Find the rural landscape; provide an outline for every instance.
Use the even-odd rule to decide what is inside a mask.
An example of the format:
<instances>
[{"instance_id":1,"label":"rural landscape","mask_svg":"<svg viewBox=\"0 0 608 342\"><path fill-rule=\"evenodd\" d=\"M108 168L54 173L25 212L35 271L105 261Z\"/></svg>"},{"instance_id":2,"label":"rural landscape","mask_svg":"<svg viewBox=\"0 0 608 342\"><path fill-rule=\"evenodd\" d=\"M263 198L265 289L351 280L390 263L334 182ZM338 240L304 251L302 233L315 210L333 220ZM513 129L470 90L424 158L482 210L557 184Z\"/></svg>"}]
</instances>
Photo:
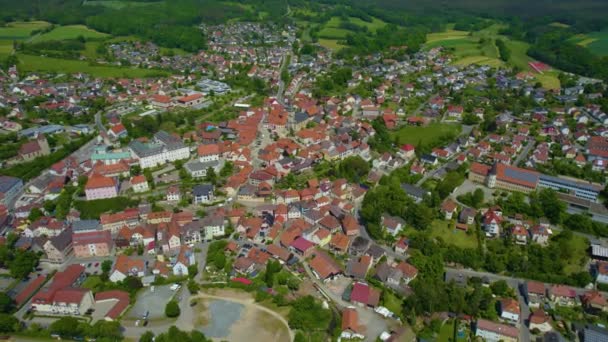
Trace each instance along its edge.
<instances>
[{"instance_id":1,"label":"rural landscape","mask_svg":"<svg viewBox=\"0 0 608 342\"><path fill-rule=\"evenodd\" d=\"M0 0L0 341L260 341L310 342L333 341L521 341L608 341L608 2L597 0L512 1L278 0L67 0L24 1Z\"/></svg>"}]
</instances>

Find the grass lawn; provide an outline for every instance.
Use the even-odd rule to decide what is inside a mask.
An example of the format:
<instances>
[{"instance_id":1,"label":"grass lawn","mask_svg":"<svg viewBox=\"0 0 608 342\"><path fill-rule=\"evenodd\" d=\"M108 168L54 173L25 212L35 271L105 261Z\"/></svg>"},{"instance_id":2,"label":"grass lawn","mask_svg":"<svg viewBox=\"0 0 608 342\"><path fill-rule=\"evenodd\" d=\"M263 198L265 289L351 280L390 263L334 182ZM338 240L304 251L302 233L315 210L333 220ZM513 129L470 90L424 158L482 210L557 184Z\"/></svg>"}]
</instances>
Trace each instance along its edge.
<instances>
[{"instance_id":1,"label":"grass lawn","mask_svg":"<svg viewBox=\"0 0 608 342\"><path fill-rule=\"evenodd\" d=\"M339 50L343 48L344 46L340 44L339 44L337 39L319 39L319 41L318 41L320 45L326 48L334 50Z\"/></svg>"},{"instance_id":2,"label":"grass lawn","mask_svg":"<svg viewBox=\"0 0 608 342\"><path fill-rule=\"evenodd\" d=\"M83 25L71 25L67 26L61 26L56 28L49 32L36 37L31 42L40 42L52 40L60 40L75 39L80 36L82 36L87 39L99 39L108 37L108 35L89 28Z\"/></svg>"},{"instance_id":3,"label":"grass lawn","mask_svg":"<svg viewBox=\"0 0 608 342\"><path fill-rule=\"evenodd\" d=\"M407 125L402 127L396 131L391 133L395 139L396 136L399 145L404 144L412 144L416 146L420 144L434 144L441 138L450 135L456 136L460 134L461 130L461 126L456 124L434 123L428 124L430 125L420 127Z\"/></svg>"},{"instance_id":4,"label":"grass lawn","mask_svg":"<svg viewBox=\"0 0 608 342\"><path fill-rule=\"evenodd\" d=\"M1 40L0 43L0 58L6 57L7 56L12 52L13 48L13 42L11 41L5 40Z\"/></svg>"},{"instance_id":5,"label":"grass lawn","mask_svg":"<svg viewBox=\"0 0 608 342\"><path fill-rule=\"evenodd\" d=\"M33 21L29 22L12 22L7 24L6 27L0 27L0 40L19 40L26 39L30 37L32 31L42 29L49 26L50 23L43 21Z\"/></svg>"},{"instance_id":6,"label":"grass lawn","mask_svg":"<svg viewBox=\"0 0 608 342\"><path fill-rule=\"evenodd\" d=\"M581 236L577 235L573 235L570 244L570 248L572 252L572 257L565 263L567 264L564 269L565 274L569 274L579 272L581 271L587 259L587 250L589 246L589 243L587 239Z\"/></svg>"},{"instance_id":7,"label":"grass lawn","mask_svg":"<svg viewBox=\"0 0 608 342\"><path fill-rule=\"evenodd\" d=\"M560 82L558 78L558 71L553 70L553 71L544 72L543 74L536 74L535 77L543 86L544 88L551 89L559 89L560 87Z\"/></svg>"},{"instance_id":8,"label":"grass lawn","mask_svg":"<svg viewBox=\"0 0 608 342\"><path fill-rule=\"evenodd\" d=\"M459 65L463 65L463 66L475 64L482 65L488 65L492 67L497 67L504 66L504 62L498 58L494 58L483 56L470 56L459 59L452 64Z\"/></svg>"},{"instance_id":9,"label":"grass lawn","mask_svg":"<svg viewBox=\"0 0 608 342\"><path fill-rule=\"evenodd\" d=\"M384 291L383 294L383 306L385 307L392 312L396 314L400 313L402 311L402 307L403 301L393 294L392 292L388 291Z\"/></svg>"},{"instance_id":10,"label":"grass lawn","mask_svg":"<svg viewBox=\"0 0 608 342\"><path fill-rule=\"evenodd\" d=\"M362 26L366 26L370 31L374 32L383 27L387 24L386 23L378 18L372 17L372 23L368 22L361 20L363 19L351 17L349 21L355 24Z\"/></svg>"},{"instance_id":11,"label":"grass lawn","mask_svg":"<svg viewBox=\"0 0 608 342\"><path fill-rule=\"evenodd\" d=\"M426 231L429 235L429 237L434 239L441 238L445 243L454 245L461 248L477 248L478 246L477 239L474 232L470 231L469 233L455 229L449 229L448 225L448 221L440 220L434 220L431 226ZM405 236L412 236L421 232L411 227L408 227L405 231Z\"/></svg>"},{"instance_id":12,"label":"grass lawn","mask_svg":"<svg viewBox=\"0 0 608 342\"><path fill-rule=\"evenodd\" d=\"M454 321L452 320L448 320L443 324L441 328L438 336L437 341L448 341L453 340L454 334Z\"/></svg>"},{"instance_id":13,"label":"grass lawn","mask_svg":"<svg viewBox=\"0 0 608 342\"><path fill-rule=\"evenodd\" d=\"M91 65L85 61L59 59L55 58L50 58L38 56L19 54L18 58L20 62L20 69L26 71L37 71L63 73L75 73L82 72L97 77L125 77L130 78L151 77L159 75L167 75L167 73L162 71L131 68L124 68L109 66L101 66Z\"/></svg>"},{"instance_id":14,"label":"grass lawn","mask_svg":"<svg viewBox=\"0 0 608 342\"><path fill-rule=\"evenodd\" d=\"M348 34L352 33L351 31L344 29L333 27L324 27L319 33L319 37L331 39L341 39L345 38Z\"/></svg>"},{"instance_id":15,"label":"grass lawn","mask_svg":"<svg viewBox=\"0 0 608 342\"><path fill-rule=\"evenodd\" d=\"M96 288L98 285L102 283L102 281L100 277L98 276L88 276L84 282L83 281L82 287L88 289L92 290Z\"/></svg>"},{"instance_id":16,"label":"grass lawn","mask_svg":"<svg viewBox=\"0 0 608 342\"><path fill-rule=\"evenodd\" d=\"M442 42L447 40L460 39L466 38L468 36L469 32L465 31L453 30L448 30L444 32L434 33L427 34L427 43L432 43L437 41L441 41Z\"/></svg>"}]
</instances>

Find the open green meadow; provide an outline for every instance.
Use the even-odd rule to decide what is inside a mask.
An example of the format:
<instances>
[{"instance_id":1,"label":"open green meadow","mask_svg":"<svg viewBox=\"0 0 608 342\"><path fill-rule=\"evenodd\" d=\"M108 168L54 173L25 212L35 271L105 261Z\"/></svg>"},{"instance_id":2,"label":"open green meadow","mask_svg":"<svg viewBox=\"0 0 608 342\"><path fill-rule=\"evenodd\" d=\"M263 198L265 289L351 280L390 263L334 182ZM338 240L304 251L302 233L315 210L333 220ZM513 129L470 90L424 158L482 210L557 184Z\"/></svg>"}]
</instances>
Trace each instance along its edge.
<instances>
[{"instance_id":1,"label":"open green meadow","mask_svg":"<svg viewBox=\"0 0 608 342\"><path fill-rule=\"evenodd\" d=\"M71 60L52 58L22 54L18 54L18 58L20 62L20 69L26 71L39 71L61 73L77 73L81 72L98 77L119 77L136 78L151 77L159 75L165 75L168 73L160 71L132 68L123 68L111 66L105 66L91 65L85 61Z\"/></svg>"},{"instance_id":2,"label":"open green meadow","mask_svg":"<svg viewBox=\"0 0 608 342\"><path fill-rule=\"evenodd\" d=\"M128 1L124 1L102 0L97 0L93 1L85 1L82 5L93 6L101 6L110 8L115 9L122 9L126 7L135 7L148 6L162 3L161 1L157 2L150 2Z\"/></svg>"},{"instance_id":3,"label":"open green meadow","mask_svg":"<svg viewBox=\"0 0 608 342\"><path fill-rule=\"evenodd\" d=\"M450 229L448 226L448 221L440 220L435 220L428 229L423 232L428 234L430 238L437 239L441 239L446 243L462 248L477 248L478 246L477 238L473 230L466 232L455 229ZM420 234L421 232L409 226L405 231L406 236L410 237L416 234Z\"/></svg>"},{"instance_id":4,"label":"open green meadow","mask_svg":"<svg viewBox=\"0 0 608 342\"><path fill-rule=\"evenodd\" d=\"M441 46L452 50L453 57L453 64L465 66L473 64L482 65L487 65L493 67L509 66L518 68L525 71L532 71L528 64L533 59L526 54L529 47L528 43L521 41L512 40L505 36L499 34L499 30L503 27L501 24L494 24L482 30L471 32L449 29L443 32L428 34L425 48L429 49ZM536 75L536 79L547 89L557 88L560 84L556 72L549 72L542 75ZM511 54L508 61L506 63L500 59L500 55L495 43L496 39L502 39L510 50ZM608 43L608 33L606 41ZM608 54L608 44L606 47Z\"/></svg>"},{"instance_id":5,"label":"open green meadow","mask_svg":"<svg viewBox=\"0 0 608 342\"><path fill-rule=\"evenodd\" d=\"M9 23L4 27L0 27L0 40L21 40L28 39L33 31L43 29L49 26L50 23L42 21L32 21L30 22L13 22Z\"/></svg>"},{"instance_id":6,"label":"open green meadow","mask_svg":"<svg viewBox=\"0 0 608 342\"><path fill-rule=\"evenodd\" d=\"M460 134L462 126L454 124L436 123L432 123L426 126L414 126L408 125L402 127L396 131L392 132L393 137L397 139L399 145L404 144L412 144L416 146L420 144L426 145L429 144L433 144L445 136L456 136Z\"/></svg>"},{"instance_id":7,"label":"open green meadow","mask_svg":"<svg viewBox=\"0 0 608 342\"><path fill-rule=\"evenodd\" d=\"M321 38L318 42L320 45L328 49L335 50L339 50L345 47L343 46L345 45L338 44L339 40L335 39L328 39Z\"/></svg>"},{"instance_id":8,"label":"open green meadow","mask_svg":"<svg viewBox=\"0 0 608 342\"><path fill-rule=\"evenodd\" d=\"M608 56L608 30L604 30L602 31L594 32L585 34L581 34L577 35L569 40L577 44L585 47L595 54L599 56Z\"/></svg>"},{"instance_id":9,"label":"open green meadow","mask_svg":"<svg viewBox=\"0 0 608 342\"><path fill-rule=\"evenodd\" d=\"M70 25L68 26L61 26L57 27L51 31L35 37L32 40L33 43L39 42L57 40L64 40L75 39L81 36L87 39L102 39L108 37L109 35L97 31L89 28L83 25Z\"/></svg>"},{"instance_id":10,"label":"open green meadow","mask_svg":"<svg viewBox=\"0 0 608 342\"><path fill-rule=\"evenodd\" d=\"M327 39L344 39L348 34L353 33L353 31L339 27L343 20L339 17L331 17L330 20L325 23L322 28L319 32L319 37ZM372 18L372 22L367 22L359 18L349 17L348 22L362 27L366 27L370 32L374 32L387 24L385 22L377 18Z\"/></svg>"}]
</instances>

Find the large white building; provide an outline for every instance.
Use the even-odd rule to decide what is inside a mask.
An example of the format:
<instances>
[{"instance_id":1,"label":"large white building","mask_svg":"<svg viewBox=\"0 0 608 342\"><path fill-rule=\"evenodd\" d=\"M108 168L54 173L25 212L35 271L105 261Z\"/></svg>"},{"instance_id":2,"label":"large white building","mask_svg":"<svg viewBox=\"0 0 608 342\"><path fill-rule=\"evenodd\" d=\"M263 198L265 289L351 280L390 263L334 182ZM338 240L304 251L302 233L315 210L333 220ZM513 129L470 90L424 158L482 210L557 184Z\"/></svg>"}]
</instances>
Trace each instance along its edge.
<instances>
[{"instance_id":1,"label":"large white building","mask_svg":"<svg viewBox=\"0 0 608 342\"><path fill-rule=\"evenodd\" d=\"M178 160L188 159L190 156L190 152L189 147L184 144L179 138L175 137L164 131L160 131L155 134L153 141L149 143L145 143L135 140L129 144L129 149L133 158L137 159L142 169L154 167Z\"/></svg>"}]
</instances>

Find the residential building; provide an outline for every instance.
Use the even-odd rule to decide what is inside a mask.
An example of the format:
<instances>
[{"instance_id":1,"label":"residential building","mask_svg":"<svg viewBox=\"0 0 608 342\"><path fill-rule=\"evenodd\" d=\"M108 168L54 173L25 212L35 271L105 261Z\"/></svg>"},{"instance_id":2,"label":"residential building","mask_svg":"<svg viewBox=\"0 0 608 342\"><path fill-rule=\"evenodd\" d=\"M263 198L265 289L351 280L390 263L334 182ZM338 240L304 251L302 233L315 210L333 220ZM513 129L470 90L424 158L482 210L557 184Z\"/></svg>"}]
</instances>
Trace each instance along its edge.
<instances>
[{"instance_id":1,"label":"residential building","mask_svg":"<svg viewBox=\"0 0 608 342\"><path fill-rule=\"evenodd\" d=\"M72 255L73 251L72 238L72 231L69 229L65 229L58 235L54 236L49 239L44 243L43 247L47 260L52 263L58 263L60 264L66 261L68 257Z\"/></svg>"},{"instance_id":2,"label":"residential building","mask_svg":"<svg viewBox=\"0 0 608 342\"><path fill-rule=\"evenodd\" d=\"M511 326L490 321L483 319L479 319L476 324L475 335L482 338L484 341L495 342L503 341L504 342L514 342L518 341L519 331L516 327Z\"/></svg>"},{"instance_id":3,"label":"residential building","mask_svg":"<svg viewBox=\"0 0 608 342\"><path fill-rule=\"evenodd\" d=\"M127 255L121 254L116 259L109 277L110 281L114 282L114 283L122 281L128 277L128 276L132 276L141 278L145 275L146 267L144 259L133 258Z\"/></svg>"},{"instance_id":4,"label":"residential building","mask_svg":"<svg viewBox=\"0 0 608 342\"><path fill-rule=\"evenodd\" d=\"M214 199L214 189L213 185L209 184L198 184L193 187L192 191L193 199L193 204L211 203Z\"/></svg>"},{"instance_id":5,"label":"residential building","mask_svg":"<svg viewBox=\"0 0 608 342\"><path fill-rule=\"evenodd\" d=\"M194 253L192 249L186 246L181 246L172 269L174 275L179 276L186 276L189 274L188 267L196 263Z\"/></svg>"},{"instance_id":6,"label":"residential building","mask_svg":"<svg viewBox=\"0 0 608 342\"><path fill-rule=\"evenodd\" d=\"M85 192L87 200L92 200L113 198L118 196L118 182L114 178L106 177L98 174L94 174L89 177L85 186Z\"/></svg>"},{"instance_id":7,"label":"residential building","mask_svg":"<svg viewBox=\"0 0 608 342\"><path fill-rule=\"evenodd\" d=\"M22 145L19 150L19 157L25 162L31 161L39 157L48 155L51 153L49 145L47 140L44 134L39 134L35 139L27 142Z\"/></svg>"},{"instance_id":8,"label":"residential building","mask_svg":"<svg viewBox=\"0 0 608 342\"><path fill-rule=\"evenodd\" d=\"M142 169L154 167L178 160L188 159L190 156L190 148L183 143L180 138L174 136L164 131L160 131L155 134L153 141L148 143L144 143L138 140L132 141L129 145L129 149L133 158L138 160Z\"/></svg>"},{"instance_id":9,"label":"residential building","mask_svg":"<svg viewBox=\"0 0 608 342\"><path fill-rule=\"evenodd\" d=\"M19 178L7 176L0 176L0 204L7 206L11 205L16 198L16 197L20 192L23 187L23 181Z\"/></svg>"},{"instance_id":10,"label":"residential building","mask_svg":"<svg viewBox=\"0 0 608 342\"><path fill-rule=\"evenodd\" d=\"M139 175L134 177L130 179L131 187L135 193L139 193L148 191L149 190L149 186L146 177L142 175Z\"/></svg>"},{"instance_id":11,"label":"residential building","mask_svg":"<svg viewBox=\"0 0 608 342\"><path fill-rule=\"evenodd\" d=\"M111 236L111 232L107 230L101 231L89 232L74 234L72 236L74 254L76 258L86 258L98 256L99 257L109 256L111 254L113 247L113 241Z\"/></svg>"},{"instance_id":12,"label":"residential building","mask_svg":"<svg viewBox=\"0 0 608 342\"><path fill-rule=\"evenodd\" d=\"M509 322L514 323L519 322L520 314L520 309L518 301L512 298L505 298L500 301L500 310L501 318Z\"/></svg>"}]
</instances>

